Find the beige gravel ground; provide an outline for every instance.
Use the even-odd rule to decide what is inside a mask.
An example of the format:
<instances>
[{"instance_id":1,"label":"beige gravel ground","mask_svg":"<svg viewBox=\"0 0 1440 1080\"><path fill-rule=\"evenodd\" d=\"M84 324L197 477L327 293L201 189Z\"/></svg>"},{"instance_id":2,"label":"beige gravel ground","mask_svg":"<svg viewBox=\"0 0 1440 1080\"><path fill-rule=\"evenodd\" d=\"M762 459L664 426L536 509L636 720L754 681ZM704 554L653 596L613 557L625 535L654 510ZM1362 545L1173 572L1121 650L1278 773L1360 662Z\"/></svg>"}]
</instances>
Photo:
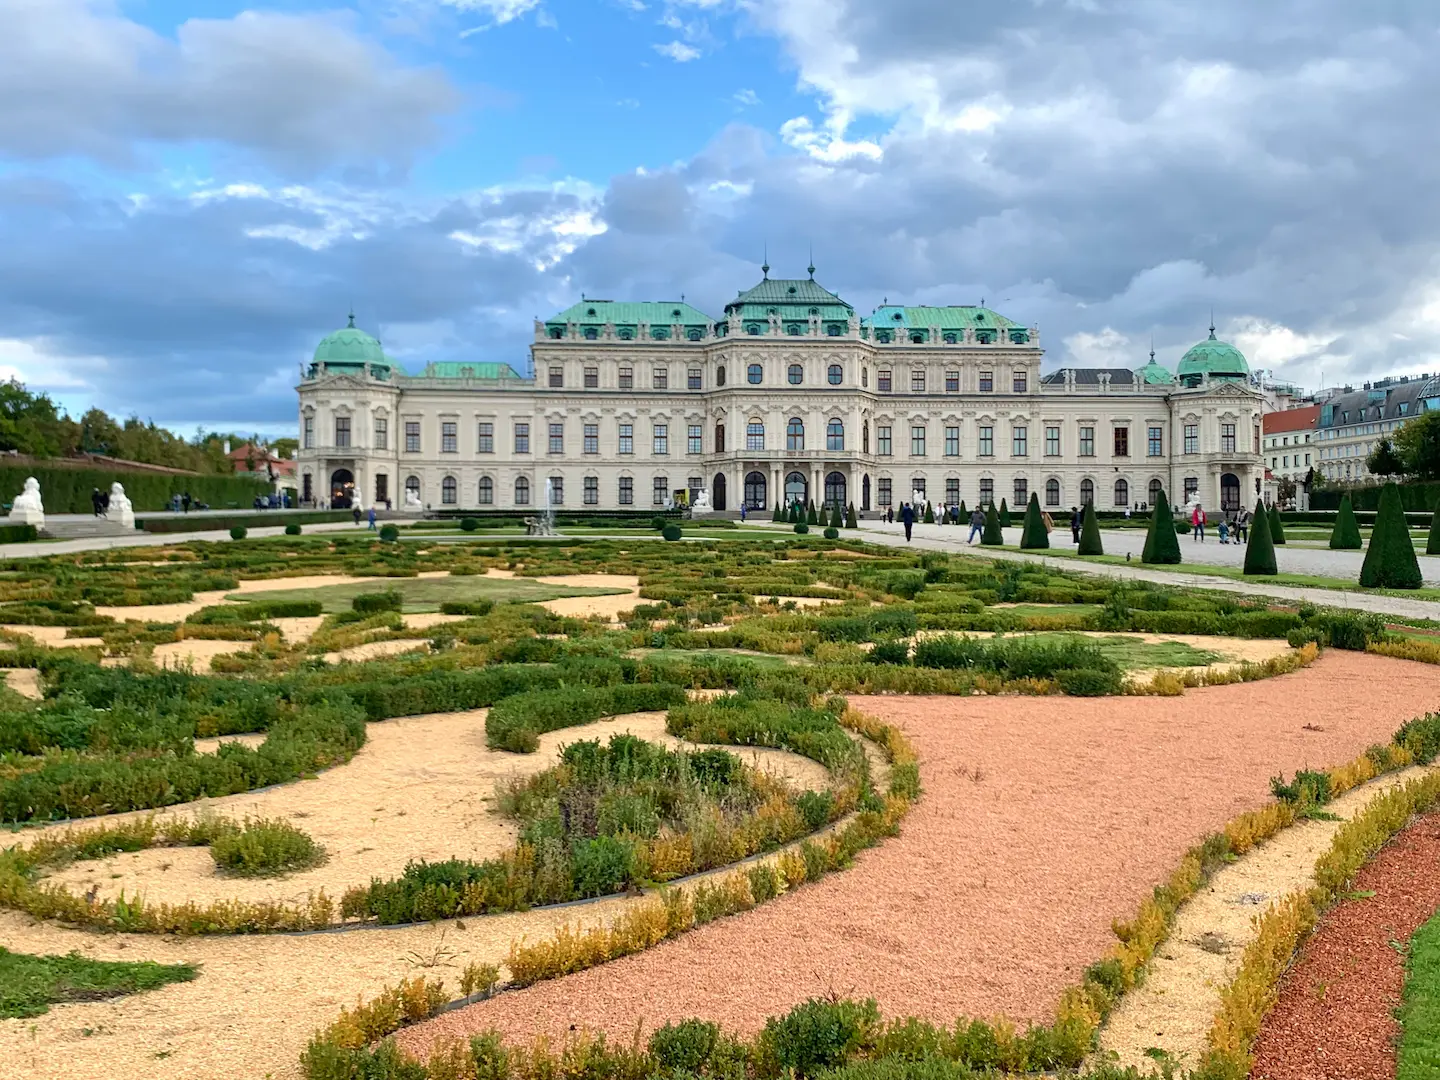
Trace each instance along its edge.
<instances>
[{"instance_id":1,"label":"beige gravel ground","mask_svg":"<svg viewBox=\"0 0 1440 1080\"><path fill-rule=\"evenodd\" d=\"M156 646L152 654L153 661L160 667L176 668L191 667L197 672L207 672L214 657L248 651L254 646L254 642L247 640L233 641L198 639L186 639L181 641L164 643Z\"/></svg>"},{"instance_id":2,"label":"beige gravel ground","mask_svg":"<svg viewBox=\"0 0 1440 1080\"><path fill-rule=\"evenodd\" d=\"M191 601L171 604L132 606L96 606L96 614L112 617L120 621L133 620L148 622L180 622L203 608L223 603L228 595L290 590L348 584L379 579L346 575L311 575L265 579L244 580L234 589L195 592Z\"/></svg>"},{"instance_id":3,"label":"beige gravel ground","mask_svg":"<svg viewBox=\"0 0 1440 1080\"><path fill-rule=\"evenodd\" d=\"M66 638L69 628L61 626L35 626L7 624L0 626L0 630L8 631L30 637L39 644L54 648L69 647L97 647L104 645L103 639L98 637L82 637Z\"/></svg>"},{"instance_id":4,"label":"beige gravel ground","mask_svg":"<svg viewBox=\"0 0 1440 1080\"><path fill-rule=\"evenodd\" d=\"M280 617L269 620L278 629L285 640L292 644L299 644L308 641L324 622L324 615L315 617Z\"/></svg>"},{"instance_id":5,"label":"beige gravel ground","mask_svg":"<svg viewBox=\"0 0 1440 1080\"><path fill-rule=\"evenodd\" d=\"M410 1045L494 1026L515 1040L542 1033L561 1038L576 1025L622 1036L695 1015L747 1032L808 997L829 993L876 998L886 1013L950 1022L959 1015L1008 1017L1018 1022L1050 1019L1060 992L1113 943L1111 920L1128 916L1198 838L1267 799L1270 775L1345 761L1435 704L1435 668L1363 654L1331 652L1304 671L1255 683L1199 689L1178 698L1065 699L1064 708L1039 710L1033 698L852 697L855 707L901 726L918 748L925 794L902 828L901 836L857 857L855 869L632 957L448 1014L409 1034Z\"/></svg>"},{"instance_id":6,"label":"beige gravel ground","mask_svg":"<svg viewBox=\"0 0 1440 1080\"><path fill-rule=\"evenodd\" d=\"M428 651L429 639L415 639L393 639L369 642L348 647L344 649L325 653L324 658L329 663L337 663L347 661L355 662L396 655L414 651Z\"/></svg>"},{"instance_id":7,"label":"beige gravel ground","mask_svg":"<svg viewBox=\"0 0 1440 1080\"><path fill-rule=\"evenodd\" d=\"M597 616L614 619L641 603L639 577L628 575L589 574L569 575L535 577L538 582L563 586L616 588L628 590L623 594L559 598L540 602L540 605L559 615L583 618ZM490 571L498 577L508 572Z\"/></svg>"},{"instance_id":8,"label":"beige gravel ground","mask_svg":"<svg viewBox=\"0 0 1440 1080\"><path fill-rule=\"evenodd\" d=\"M28 698L39 700L43 697L40 686L38 670L31 668L25 669L12 669L4 672L6 682L10 689Z\"/></svg>"}]
</instances>

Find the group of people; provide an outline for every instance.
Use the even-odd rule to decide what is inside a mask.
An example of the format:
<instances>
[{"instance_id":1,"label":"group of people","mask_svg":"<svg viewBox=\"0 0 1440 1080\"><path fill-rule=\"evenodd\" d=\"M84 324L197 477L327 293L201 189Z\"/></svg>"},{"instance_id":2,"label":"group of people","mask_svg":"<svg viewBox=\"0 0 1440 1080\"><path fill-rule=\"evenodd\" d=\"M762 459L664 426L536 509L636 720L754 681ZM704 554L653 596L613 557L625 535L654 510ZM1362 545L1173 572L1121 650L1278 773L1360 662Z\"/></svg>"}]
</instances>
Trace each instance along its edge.
<instances>
[{"instance_id":1,"label":"group of people","mask_svg":"<svg viewBox=\"0 0 1440 1080\"><path fill-rule=\"evenodd\" d=\"M1252 513L1242 507L1236 511L1223 513L1216 524L1216 530L1221 544L1238 544L1247 542ZM1209 519L1201 504L1197 502L1192 509L1190 519L1192 541L1204 542L1206 529Z\"/></svg>"},{"instance_id":2,"label":"group of people","mask_svg":"<svg viewBox=\"0 0 1440 1080\"><path fill-rule=\"evenodd\" d=\"M188 513L192 508L198 510L208 509L207 505L193 499L189 491L181 493L172 494L170 501L171 512L183 512Z\"/></svg>"},{"instance_id":3,"label":"group of people","mask_svg":"<svg viewBox=\"0 0 1440 1080\"><path fill-rule=\"evenodd\" d=\"M92 489L92 508L95 517L102 517L107 516L109 508L110 498L109 494L101 491L98 487Z\"/></svg>"}]
</instances>

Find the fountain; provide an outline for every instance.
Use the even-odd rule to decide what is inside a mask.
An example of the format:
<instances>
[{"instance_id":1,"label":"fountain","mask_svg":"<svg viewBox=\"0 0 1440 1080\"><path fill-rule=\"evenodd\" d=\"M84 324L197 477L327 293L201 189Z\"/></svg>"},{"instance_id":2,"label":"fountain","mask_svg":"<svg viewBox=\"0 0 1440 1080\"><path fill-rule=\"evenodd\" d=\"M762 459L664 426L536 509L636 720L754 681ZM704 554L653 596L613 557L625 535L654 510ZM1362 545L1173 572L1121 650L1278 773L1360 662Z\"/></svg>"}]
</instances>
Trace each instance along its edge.
<instances>
[{"instance_id":1,"label":"fountain","mask_svg":"<svg viewBox=\"0 0 1440 1080\"><path fill-rule=\"evenodd\" d=\"M527 535L552 537L558 535L555 529L555 518L553 506L553 490L552 479L547 477L543 486L543 501L541 513L536 517L527 517L525 520Z\"/></svg>"}]
</instances>

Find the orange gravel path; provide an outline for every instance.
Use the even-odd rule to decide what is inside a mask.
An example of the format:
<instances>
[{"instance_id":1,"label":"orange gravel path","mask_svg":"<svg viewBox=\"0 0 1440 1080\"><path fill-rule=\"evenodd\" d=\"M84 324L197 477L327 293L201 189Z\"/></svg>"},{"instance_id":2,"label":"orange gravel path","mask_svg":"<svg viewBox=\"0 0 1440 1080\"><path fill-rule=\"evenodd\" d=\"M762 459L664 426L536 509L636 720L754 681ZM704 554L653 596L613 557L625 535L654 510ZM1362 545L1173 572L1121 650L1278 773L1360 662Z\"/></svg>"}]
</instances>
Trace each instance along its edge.
<instances>
[{"instance_id":1,"label":"orange gravel path","mask_svg":"<svg viewBox=\"0 0 1440 1080\"><path fill-rule=\"evenodd\" d=\"M1434 666L1332 650L1307 670L1261 682L1194 690L1178 698L856 697L853 705L901 727L919 749L924 794L897 837L859 856L854 867L738 917L726 919L637 955L453 1012L401 1033L402 1045L424 1055L434 1041L497 1027L510 1041L589 1028L621 1037L696 1015L745 1033L807 998L827 993L876 998L887 1016L913 1014L948 1023L959 1015L1049 1020L1060 992L1112 943L1111 919L1128 916L1198 838L1267 799L1269 776L1339 763L1388 738L1403 721L1440 706L1440 673Z\"/></svg>"}]
</instances>

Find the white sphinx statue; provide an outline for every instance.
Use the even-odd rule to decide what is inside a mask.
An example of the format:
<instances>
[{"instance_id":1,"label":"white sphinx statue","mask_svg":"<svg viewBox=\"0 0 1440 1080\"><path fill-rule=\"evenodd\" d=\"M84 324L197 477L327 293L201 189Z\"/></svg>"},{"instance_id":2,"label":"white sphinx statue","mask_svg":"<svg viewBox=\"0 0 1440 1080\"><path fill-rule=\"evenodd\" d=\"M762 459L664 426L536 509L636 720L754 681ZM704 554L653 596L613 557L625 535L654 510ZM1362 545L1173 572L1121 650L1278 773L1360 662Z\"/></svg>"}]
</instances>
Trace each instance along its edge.
<instances>
[{"instance_id":1,"label":"white sphinx statue","mask_svg":"<svg viewBox=\"0 0 1440 1080\"><path fill-rule=\"evenodd\" d=\"M38 480L31 476L24 483L24 490L14 500L8 516L10 521L17 524L29 524L41 529L44 524L44 512Z\"/></svg>"},{"instance_id":2,"label":"white sphinx statue","mask_svg":"<svg viewBox=\"0 0 1440 1080\"><path fill-rule=\"evenodd\" d=\"M708 491L703 489L697 492L691 504L692 513L699 513L710 512L712 508Z\"/></svg>"},{"instance_id":3,"label":"white sphinx statue","mask_svg":"<svg viewBox=\"0 0 1440 1080\"><path fill-rule=\"evenodd\" d=\"M406 509L420 509L421 505L421 500L419 491L412 488L406 488L404 503Z\"/></svg>"},{"instance_id":4,"label":"white sphinx statue","mask_svg":"<svg viewBox=\"0 0 1440 1080\"><path fill-rule=\"evenodd\" d=\"M135 518L132 503L126 495L122 483L114 482L111 488L106 514L108 520L119 523L124 528L135 528Z\"/></svg>"}]
</instances>

